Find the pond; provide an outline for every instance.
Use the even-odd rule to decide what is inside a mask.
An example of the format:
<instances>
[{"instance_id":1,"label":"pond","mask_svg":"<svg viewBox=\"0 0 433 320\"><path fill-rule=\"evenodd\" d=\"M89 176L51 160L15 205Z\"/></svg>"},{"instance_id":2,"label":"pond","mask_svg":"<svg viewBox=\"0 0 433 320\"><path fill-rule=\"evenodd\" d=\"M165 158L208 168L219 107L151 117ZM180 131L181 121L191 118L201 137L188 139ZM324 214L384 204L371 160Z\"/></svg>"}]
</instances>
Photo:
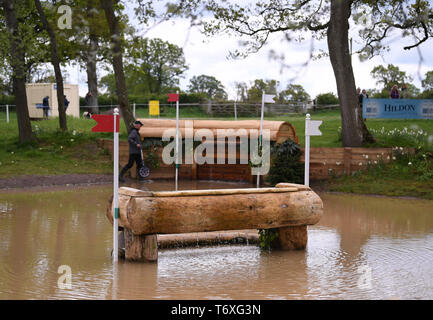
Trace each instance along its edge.
<instances>
[{"instance_id":1,"label":"pond","mask_svg":"<svg viewBox=\"0 0 433 320\"><path fill-rule=\"evenodd\" d=\"M0 299L433 299L433 201L353 195L320 194L325 206L324 216L318 225L308 227L308 244L305 251L262 251L255 245L222 245L159 250L159 262L147 264L120 261L116 267L111 262L112 228L105 215L108 200L112 193L112 186L89 187L49 190L35 190L16 193L6 192L0 193ZM251 185L213 182L181 182L180 189L245 188ZM71 271L71 288L59 288L59 266L68 266ZM151 190L173 190L173 182L156 182L131 186Z\"/></svg>"}]
</instances>

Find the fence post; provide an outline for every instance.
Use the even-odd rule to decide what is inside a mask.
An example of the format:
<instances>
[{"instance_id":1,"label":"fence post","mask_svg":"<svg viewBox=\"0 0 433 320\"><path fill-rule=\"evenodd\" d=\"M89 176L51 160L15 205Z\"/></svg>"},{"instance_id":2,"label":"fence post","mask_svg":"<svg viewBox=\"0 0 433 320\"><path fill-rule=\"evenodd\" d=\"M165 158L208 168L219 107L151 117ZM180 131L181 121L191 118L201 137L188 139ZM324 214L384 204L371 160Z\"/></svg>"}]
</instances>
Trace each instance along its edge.
<instances>
[{"instance_id":1,"label":"fence post","mask_svg":"<svg viewBox=\"0 0 433 320\"><path fill-rule=\"evenodd\" d=\"M136 115L136 104L134 101L133 106L133 116L135 119Z\"/></svg>"},{"instance_id":2,"label":"fence post","mask_svg":"<svg viewBox=\"0 0 433 320\"><path fill-rule=\"evenodd\" d=\"M6 118L8 124L10 122L9 115L9 105L6 105Z\"/></svg>"},{"instance_id":3,"label":"fence post","mask_svg":"<svg viewBox=\"0 0 433 320\"><path fill-rule=\"evenodd\" d=\"M237 120L237 105L235 101L234 106L234 110L235 120Z\"/></svg>"}]
</instances>

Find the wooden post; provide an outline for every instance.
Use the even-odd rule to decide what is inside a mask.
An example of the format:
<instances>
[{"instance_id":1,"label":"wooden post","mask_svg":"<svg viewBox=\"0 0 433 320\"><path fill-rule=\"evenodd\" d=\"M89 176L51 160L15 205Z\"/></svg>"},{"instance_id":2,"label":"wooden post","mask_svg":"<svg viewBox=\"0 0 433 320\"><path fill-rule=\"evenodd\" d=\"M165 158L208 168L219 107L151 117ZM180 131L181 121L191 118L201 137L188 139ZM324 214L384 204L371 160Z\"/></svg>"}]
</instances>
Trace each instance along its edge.
<instances>
[{"instance_id":1,"label":"wooden post","mask_svg":"<svg viewBox=\"0 0 433 320\"><path fill-rule=\"evenodd\" d=\"M307 226L305 225L303 226L294 226L284 227L278 228L279 237L280 241L280 248L283 250L302 250L306 248L308 238L307 231Z\"/></svg>"},{"instance_id":2,"label":"wooden post","mask_svg":"<svg viewBox=\"0 0 433 320\"><path fill-rule=\"evenodd\" d=\"M145 235L134 235L130 230L126 229L124 230L125 244L125 259L130 261L149 262L154 262L158 260L158 256L157 234Z\"/></svg>"}]
</instances>

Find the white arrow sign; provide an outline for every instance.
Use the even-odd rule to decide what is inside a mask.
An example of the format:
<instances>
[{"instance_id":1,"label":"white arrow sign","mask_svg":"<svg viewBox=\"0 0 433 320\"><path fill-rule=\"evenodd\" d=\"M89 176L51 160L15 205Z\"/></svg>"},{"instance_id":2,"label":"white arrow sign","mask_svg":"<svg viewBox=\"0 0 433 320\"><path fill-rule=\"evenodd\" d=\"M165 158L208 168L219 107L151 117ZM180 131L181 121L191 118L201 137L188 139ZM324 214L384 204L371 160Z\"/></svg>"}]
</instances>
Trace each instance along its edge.
<instances>
[{"instance_id":1,"label":"white arrow sign","mask_svg":"<svg viewBox=\"0 0 433 320\"><path fill-rule=\"evenodd\" d=\"M263 102L266 103L275 103L274 97L275 99L276 95L274 95L264 94L263 97Z\"/></svg>"},{"instance_id":2,"label":"white arrow sign","mask_svg":"<svg viewBox=\"0 0 433 320\"><path fill-rule=\"evenodd\" d=\"M322 121L318 121L308 120L310 121L306 121L306 135L313 136L321 136L322 134L322 133L319 129L320 125L324 122Z\"/></svg>"},{"instance_id":3,"label":"white arrow sign","mask_svg":"<svg viewBox=\"0 0 433 320\"><path fill-rule=\"evenodd\" d=\"M319 128L323 121L314 121L310 120L310 114L306 114L305 131L305 153L304 151L305 157L305 171L304 184L309 187L309 176L310 156L310 136L320 136L323 134L322 133L319 129Z\"/></svg>"}]
</instances>

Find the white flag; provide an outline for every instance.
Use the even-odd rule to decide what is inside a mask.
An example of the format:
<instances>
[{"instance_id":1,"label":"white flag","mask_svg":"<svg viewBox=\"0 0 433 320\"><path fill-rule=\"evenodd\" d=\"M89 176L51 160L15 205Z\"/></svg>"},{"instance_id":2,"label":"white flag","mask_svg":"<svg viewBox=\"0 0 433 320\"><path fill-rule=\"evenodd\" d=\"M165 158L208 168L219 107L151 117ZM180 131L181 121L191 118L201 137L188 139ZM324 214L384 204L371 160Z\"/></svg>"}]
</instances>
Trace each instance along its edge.
<instances>
[{"instance_id":1,"label":"white flag","mask_svg":"<svg viewBox=\"0 0 433 320\"><path fill-rule=\"evenodd\" d=\"M274 99L275 95L272 95L264 94L264 103L275 103Z\"/></svg>"},{"instance_id":2,"label":"white flag","mask_svg":"<svg viewBox=\"0 0 433 320\"><path fill-rule=\"evenodd\" d=\"M306 131L306 135L313 136L321 136L322 134L322 133L319 129L319 128L323 121L316 121L310 120L306 122L307 124Z\"/></svg>"}]
</instances>

